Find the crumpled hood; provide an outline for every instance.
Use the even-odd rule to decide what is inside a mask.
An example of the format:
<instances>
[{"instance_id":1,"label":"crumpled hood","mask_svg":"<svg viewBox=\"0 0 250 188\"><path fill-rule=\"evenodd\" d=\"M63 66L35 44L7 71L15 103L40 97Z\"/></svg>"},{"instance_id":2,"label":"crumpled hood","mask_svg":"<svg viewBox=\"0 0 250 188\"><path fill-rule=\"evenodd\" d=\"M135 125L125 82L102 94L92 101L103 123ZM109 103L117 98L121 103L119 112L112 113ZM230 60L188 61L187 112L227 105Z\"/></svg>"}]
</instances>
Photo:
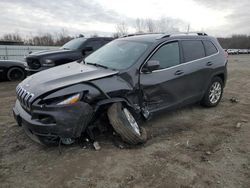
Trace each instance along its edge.
<instances>
[{"instance_id":1,"label":"crumpled hood","mask_svg":"<svg viewBox=\"0 0 250 188\"><path fill-rule=\"evenodd\" d=\"M104 77L113 75L118 73L118 71L115 71L108 69L101 68L90 65L81 64L74 62L52 68L44 71L39 72L31 76L30 76L20 83L19 86L20 86L28 92L34 94L33 100L37 98L39 96L49 91L65 87L71 85L86 81L88 81Z\"/></svg>"}]
</instances>

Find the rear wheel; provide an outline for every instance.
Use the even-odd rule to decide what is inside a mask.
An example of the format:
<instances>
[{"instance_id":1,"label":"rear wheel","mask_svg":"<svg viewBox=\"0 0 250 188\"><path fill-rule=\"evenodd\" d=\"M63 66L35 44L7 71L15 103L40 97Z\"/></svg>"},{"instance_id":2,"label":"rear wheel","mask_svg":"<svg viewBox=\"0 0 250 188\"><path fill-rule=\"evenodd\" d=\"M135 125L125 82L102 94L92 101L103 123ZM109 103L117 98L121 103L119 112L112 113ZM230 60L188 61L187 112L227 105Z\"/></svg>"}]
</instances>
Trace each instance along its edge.
<instances>
[{"instance_id":1,"label":"rear wheel","mask_svg":"<svg viewBox=\"0 0 250 188\"><path fill-rule=\"evenodd\" d=\"M212 107L217 106L221 99L223 94L223 83L220 77L214 77L211 82L201 102L202 105L208 107Z\"/></svg>"},{"instance_id":2,"label":"rear wheel","mask_svg":"<svg viewBox=\"0 0 250 188\"><path fill-rule=\"evenodd\" d=\"M25 77L25 72L22 68L16 67L12 67L14 68L10 68L7 73L7 79L11 81L23 80Z\"/></svg>"},{"instance_id":3,"label":"rear wheel","mask_svg":"<svg viewBox=\"0 0 250 188\"><path fill-rule=\"evenodd\" d=\"M126 106L122 106L122 104L120 103L115 103L109 108L107 113L111 124L116 132L120 135L123 141L127 143L137 145L135 144L140 144L146 142L147 138L147 134L145 129L139 126L133 115L130 110Z\"/></svg>"}]
</instances>

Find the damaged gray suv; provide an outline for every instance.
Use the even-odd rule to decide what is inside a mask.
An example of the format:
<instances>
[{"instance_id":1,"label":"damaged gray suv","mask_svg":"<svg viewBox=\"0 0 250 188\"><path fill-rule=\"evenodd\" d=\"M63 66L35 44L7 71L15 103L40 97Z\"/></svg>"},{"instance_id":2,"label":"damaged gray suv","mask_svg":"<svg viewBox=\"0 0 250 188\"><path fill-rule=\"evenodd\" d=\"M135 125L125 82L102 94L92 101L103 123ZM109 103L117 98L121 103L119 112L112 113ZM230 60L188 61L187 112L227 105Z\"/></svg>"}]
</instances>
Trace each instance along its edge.
<instances>
[{"instance_id":1,"label":"damaged gray suv","mask_svg":"<svg viewBox=\"0 0 250 188\"><path fill-rule=\"evenodd\" d=\"M17 99L13 112L18 125L22 126L29 137L36 141L47 145L61 141L66 144L72 143L76 139L87 133L91 138L93 127L103 114L108 118L112 128L124 141L130 144L137 144L145 142L147 138L146 132L140 125L141 119L148 119L151 114L160 110L172 109L192 103L200 102L203 106L214 107L220 102L227 77L227 59L224 51L215 38L208 36L204 33L180 33L171 35L161 34L147 34L123 37L109 43L86 58L82 64L74 62L43 71L29 77L19 84L16 89Z\"/></svg>"}]
</instances>

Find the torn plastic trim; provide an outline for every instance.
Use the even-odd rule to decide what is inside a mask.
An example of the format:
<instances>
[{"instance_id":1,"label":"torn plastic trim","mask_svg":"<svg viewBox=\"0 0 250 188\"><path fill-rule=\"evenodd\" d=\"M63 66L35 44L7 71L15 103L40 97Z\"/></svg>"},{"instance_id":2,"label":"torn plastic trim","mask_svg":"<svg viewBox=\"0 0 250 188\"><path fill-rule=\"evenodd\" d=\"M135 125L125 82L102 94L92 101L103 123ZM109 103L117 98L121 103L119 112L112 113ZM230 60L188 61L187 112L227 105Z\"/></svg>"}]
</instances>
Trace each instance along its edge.
<instances>
[{"instance_id":1,"label":"torn plastic trim","mask_svg":"<svg viewBox=\"0 0 250 188\"><path fill-rule=\"evenodd\" d=\"M141 111L140 107L132 104L127 100L125 98L121 98L117 97L115 98L111 98L102 100L98 102L95 106L94 110L95 112L102 106L108 104L110 104L118 102L125 102L127 106L128 106L135 110L135 112L139 113Z\"/></svg>"},{"instance_id":2,"label":"torn plastic trim","mask_svg":"<svg viewBox=\"0 0 250 188\"><path fill-rule=\"evenodd\" d=\"M82 82L90 85L91 85L101 92L107 99L111 99L111 97L104 91L98 86L92 82L88 81L84 82Z\"/></svg>"}]
</instances>

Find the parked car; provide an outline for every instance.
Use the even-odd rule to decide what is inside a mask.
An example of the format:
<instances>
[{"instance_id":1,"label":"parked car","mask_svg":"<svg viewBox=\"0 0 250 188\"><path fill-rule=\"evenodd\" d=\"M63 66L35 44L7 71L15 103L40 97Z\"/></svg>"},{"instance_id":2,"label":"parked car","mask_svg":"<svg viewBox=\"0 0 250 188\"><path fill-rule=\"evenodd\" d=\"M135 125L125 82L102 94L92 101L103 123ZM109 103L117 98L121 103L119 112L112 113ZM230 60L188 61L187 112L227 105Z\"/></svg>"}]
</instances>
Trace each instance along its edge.
<instances>
[{"instance_id":1,"label":"parked car","mask_svg":"<svg viewBox=\"0 0 250 188\"><path fill-rule=\"evenodd\" d=\"M24 62L17 61L5 60L0 60L0 80L6 80L13 81L22 80L26 77L26 73L25 69Z\"/></svg>"},{"instance_id":2,"label":"parked car","mask_svg":"<svg viewBox=\"0 0 250 188\"><path fill-rule=\"evenodd\" d=\"M248 54L248 49L239 49L239 54Z\"/></svg>"},{"instance_id":3,"label":"parked car","mask_svg":"<svg viewBox=\"0 0 250 188\"><path fill-rule=\"evenodd\" d=\"M80 61L85 57L86 57L94 51L101 47L102 46L113 40L113 38L107 37L100 37L86 38L80 37L82 38L77 38L72 40L68 42L59 49L55 50L52 50L36 52L29 54L25 59L26 63L27 61L26 69L29 74L30 75L37 72L56 66L64 64L75 61Z\"/></svg>"},{"instance_id":4,"label":"parked car","mask_svg":"<svg viewBox=\"0 0 250 188\"><path fill-rule=\"evenodd\" d=\"M237 49L228 49L227 52L229 55L234 55L239 54L239 50Z\"/></svg>"},{"instance_id":5,"label":"parked car","mask_svg":"<svg viewBox=\"0 0 250 188\"><path fill-rule=\"evenodd\" d=\"M91 138L93 127L102 115L107 116L114 130L126 142L130 144L137 144L145 142L147 138L146 132L140 125L139 119L147 119L154 113L164 110L174 109L188 104L200 102L205 107L215 107L220 102L227 79L227 59L223 50L217 40L203 33L173 35L157 34L149 34L120 38L111 42L85 58L84 64L75 62L60 66L41 72L29 77L16 87L17 99L13 109L15 118L18 124L23 127L27 134L36 141L44 144L48 144L61 142L67 144L71 143L84 133L88 133Z\"/></svg>"}]
</instances>

